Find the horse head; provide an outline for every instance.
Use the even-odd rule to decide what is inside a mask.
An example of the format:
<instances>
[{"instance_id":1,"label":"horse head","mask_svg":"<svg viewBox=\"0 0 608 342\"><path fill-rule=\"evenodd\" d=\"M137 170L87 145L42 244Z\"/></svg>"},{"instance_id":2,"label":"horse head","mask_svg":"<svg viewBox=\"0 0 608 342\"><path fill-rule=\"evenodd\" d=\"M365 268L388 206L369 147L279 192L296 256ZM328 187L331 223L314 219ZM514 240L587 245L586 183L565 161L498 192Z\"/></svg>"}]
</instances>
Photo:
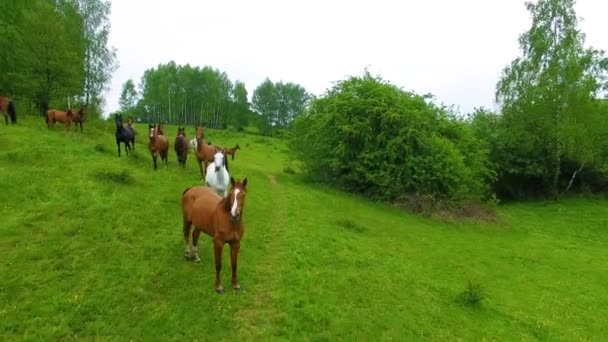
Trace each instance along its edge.
<instances>
[{"instance_id":1,"label":"horse head","mask_svg":"<svg viewBox=\"0 0 608 342\"><path fill-rule=\"evenodd\" d=\"M241 217L245 203L245 198L247 187L247 178L245 178L240 182L231 177L230 180L231 188L226 203L227 207L226 208L230 215L231 221L238 221Z\"/></svg>"},{"instance_id":2,"label":"horse head","mask_svg":"<svg viewBox=\"0 0 608 342\"><path fill-rule=\"evenodd\" d=\"M223 153L224 152L218 152L214 155L214 159L215 171L218 172L222 169L221 168L225 166L225 157Z\"/></svg>"}]
</instances>

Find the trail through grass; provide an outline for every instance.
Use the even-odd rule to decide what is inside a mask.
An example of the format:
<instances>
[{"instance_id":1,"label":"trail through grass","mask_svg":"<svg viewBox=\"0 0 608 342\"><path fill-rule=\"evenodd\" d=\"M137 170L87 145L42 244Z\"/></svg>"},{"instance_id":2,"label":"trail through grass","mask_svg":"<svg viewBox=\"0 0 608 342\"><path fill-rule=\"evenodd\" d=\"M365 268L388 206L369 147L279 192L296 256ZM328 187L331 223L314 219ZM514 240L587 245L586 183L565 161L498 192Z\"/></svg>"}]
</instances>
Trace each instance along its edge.
<instances>
[{"instance_id":1,"label":"trail through grass","mask_svg":"<svg viewBox=\"0 0 608 342\"><path fill-rule=\"evenodd\" d=\"M184 188L201 183L194 156L190 153L185 171L179 168L173 147L176 127L167 127L170 142L169 167L154 171L146 146L145 125L138 125L135 154L118 158L111 124L84 125L84 133L46 129L42 118L20 118L20 125L0 128L0 333L4 340L81 338L223 340L420 340L599 340L608 335L608 250L608 201L579 199L560 202L515 204L499 208L500 223L440 223L358 197L304 182L295 175L283 171L288 163L284 144L279 140L227 131L209 130L205 136L215 144L242 146L230 166L231 176L250 179L244 217L246 230L239 259L239 281L244 290L219 296L213 291L214 269L211 242L205 235L200 238L200 265L183 260L180 197ZM479 306L467 306L458 300L470 281L483 289L484 298ZM230 280L229 255L225 247L222 277L225 288ZM193 136L193 128L187 128L188 139Z\"/></svg>"}]
</instances>

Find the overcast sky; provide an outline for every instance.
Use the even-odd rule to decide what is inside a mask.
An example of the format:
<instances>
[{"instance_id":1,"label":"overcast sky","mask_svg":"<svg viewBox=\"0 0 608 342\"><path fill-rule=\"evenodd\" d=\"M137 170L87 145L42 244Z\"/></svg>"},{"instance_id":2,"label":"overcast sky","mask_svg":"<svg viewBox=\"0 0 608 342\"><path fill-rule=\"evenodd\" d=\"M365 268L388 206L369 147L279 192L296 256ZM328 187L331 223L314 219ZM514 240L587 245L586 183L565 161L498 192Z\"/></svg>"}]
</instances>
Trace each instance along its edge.
<instances>
[{"instance_id":1,"label":"overcast sky","mask_svg":"<svg viewBox=\"0 0 608 342\"><path fill-rule=\"evenodd\" d=\"M112 0L110 45L116 47L120 68L114 73L106 101L105 114L116 110L122 84L130 77L138 84L144 70L172 60L179 64L209 65L226 72L232 81L239 80L245 82L250 97L255 87L267 77L274 81L295 82L301 84L311 93L320 95L336 81L351 75L360 75L367 66L370 71L405 89L434 94L438 101L467 113L477 106L494 107L494 89L502 69L519 54L518 35L528 29L531 21L523 0L346 0L308 0L304 1L272 0L223 0L219 1L193 0ZM608 51L608 0L578 0L576 7L578 16L584 18L579 27L587 34L586 44Z\"/></svg>"}]
</instances>

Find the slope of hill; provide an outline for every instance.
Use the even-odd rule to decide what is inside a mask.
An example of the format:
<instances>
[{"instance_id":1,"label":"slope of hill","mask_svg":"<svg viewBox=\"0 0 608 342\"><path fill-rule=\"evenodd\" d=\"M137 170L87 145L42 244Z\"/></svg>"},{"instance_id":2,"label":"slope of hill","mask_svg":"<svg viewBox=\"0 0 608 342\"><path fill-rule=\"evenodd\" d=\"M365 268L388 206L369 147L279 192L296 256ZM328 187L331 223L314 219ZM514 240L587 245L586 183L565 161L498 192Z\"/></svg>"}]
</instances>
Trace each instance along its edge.
<instances>
[{"instance_id":1,"label":"slope of hill","mask_svg":"<svg viewBox=\"0 0 608 342\"><path fill-rule=\"evenodd\" d=\"M154 171L147 149L146 125L137 126L136 153L118 158L111 124L85 125L84 134L46 128L41 118L21 118L18 126L0 126L0 336L8 339L110 337L125 339L169 338L202 339L305 339L309 340L352 339L452 339L549 339L570 340L593 339L608 335L607 246L608 201L602 200L570 200L559 203L528 203L501 207L499 224L464 223L454 224L441 223L320 186L308 184L283 171L288 158L282 141L244 134L209 130L206 135L213 143L242 146L230 166L232 176L250 179L244 218L246 226L239 262L240 293L216 294L213 289L214 269L210 238L200 237L201 264L184 261L181 228L180 195L186 187L201 183L193 155L189 155L186 170L180 169L172 146L177 127L167 127L170 140L169 167ZM225 286L230 280L229 257L225 248L222 276ZM466 305L480 295L484 298L479 305Z\"/></svg>"}]
</instances>

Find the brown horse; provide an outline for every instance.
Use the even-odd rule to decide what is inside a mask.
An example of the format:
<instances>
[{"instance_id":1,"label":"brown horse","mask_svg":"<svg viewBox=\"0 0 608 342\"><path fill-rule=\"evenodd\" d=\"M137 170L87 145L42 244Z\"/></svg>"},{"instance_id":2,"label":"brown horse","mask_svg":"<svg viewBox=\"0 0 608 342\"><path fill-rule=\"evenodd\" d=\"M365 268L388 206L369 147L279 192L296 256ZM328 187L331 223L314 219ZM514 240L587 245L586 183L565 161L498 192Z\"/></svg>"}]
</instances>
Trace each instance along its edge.
<instances>
[{"instance_id":1,"label":"brown horse","mask_svg":"<svg viewBox=\"0 0 608 342\"><path fill-rule=\"evenodd\" d=\"M232 160L234 160L236 152L236 151L240 149L239 143L238 145L237 143L234 147L226 149L224 149L224 153L227 155L231 155L232 156Z\"/></svg>"},{"instance_id":2,"label":"brown horse","mask_svg":"<svg viewBox=\"0 0 608 342\"><path fill-rule=\"evenodd\" d=\"M168 162L167 158L169 146L168 139L164 135L160 134L161 130L161 126L157 124L156 126L149 124L149 142L148 146L151 153L153 159L154 169L155 171L157 168L157 159L160 154L161 161L164 161L166 168L168 166Z\"/></svg>"},{"instance_id":3,"label":"brown horse","mask_svg":"<svg viewBox=\"0 0 608 342\"><path fill-rule=\"evenodd\" d=\"M62 122L65 126L65 130L68 131L73 120L74 115L72 109L70 109L66 112L61 111L53 109L47 111L46 121L48 128L54 127L55 122Z\"/></svg>"},{"instance_id":4,"label":"brown horse","mask_svg":"<svg viewBox=\"0 0 608 342\"><path fill-rule=\"evenodd\" d=\"M205 180L205 174L208 163L213 162L214 160L214 156L218 149L213 146L204 143L204 130L200 127L196 127L196 137L197 145L196 156L200 171L201 175L201 179Z\"/></svg>"},{"instance_id":5,"label":"brown horse","mask_svg":"<svg viewBox=\"0 0 608 342\"><path fill-rule=\"evenodd\" d=\"M13 103L8 97L0 96L0 111L3 115L5 119L5 124L8 125L8 120L10 116L11 121L11 125L16 123L16 113L15 108Z\"/></svg>"},{"instance_id":6,"label":"brown horse","mask_svg":"<svg viewBox=\"0 0 608 342\"><path fill-rule=\"evenodd\" d=\"M211 188L206 186L197 186L186 189L182 195L183 231L185 242L185 259L200 262L200 258L198 254L198 241L201 231L213 238L216 274L215 289L218 294L224 293L220 278L220 273L222 265L222 251L225 243L229 243L231 252L232 286L235 290L241 289L237 279L237 260L240 247L240 242L244 234L243 213L247 188L247 178L244 178L241 183L230 177L231 188L228 196L223 198ZM190 237L192 233L192 250L190 246Z\"/></svg>"},{"instance_id":7,"label":"brown horse","mask_svg":"<svg viewBox=\"0 0 608 342\"><path fill-rule=\"evenodd\" d=\"M180 166L185 167L188 153L188 148L189 144L185 134L185 127L178 127L178 130L174 145L174 149L178 158L178 162Z\"/></svg>"},{"instance_id":8,"label":"brown horse","mask_svg":"<svg viewBox=\"0 0 608 342\"><path fill-rule=\"evenodd\" d=\"M132 134L130 141L131 147L133 151L135 148L135 137L136 133L134 128L133 127L133 123L134 121L132 116L129 116L127 122L127 128Z\"/></svg>"},{"instance_id":9,"label":"brown horse","mask_svg":"<svg viewBox=\"0 0 608 342\"><path fill-rule=\"evenodd\" d=\"M76 126L80 126L81 133L83 130L82 123L83 123L85 116L86 113L88 109L87 106L83 106L78 112L73 112L72 110L72 122L74 122Z\"/></svg>"}]
</instances>

